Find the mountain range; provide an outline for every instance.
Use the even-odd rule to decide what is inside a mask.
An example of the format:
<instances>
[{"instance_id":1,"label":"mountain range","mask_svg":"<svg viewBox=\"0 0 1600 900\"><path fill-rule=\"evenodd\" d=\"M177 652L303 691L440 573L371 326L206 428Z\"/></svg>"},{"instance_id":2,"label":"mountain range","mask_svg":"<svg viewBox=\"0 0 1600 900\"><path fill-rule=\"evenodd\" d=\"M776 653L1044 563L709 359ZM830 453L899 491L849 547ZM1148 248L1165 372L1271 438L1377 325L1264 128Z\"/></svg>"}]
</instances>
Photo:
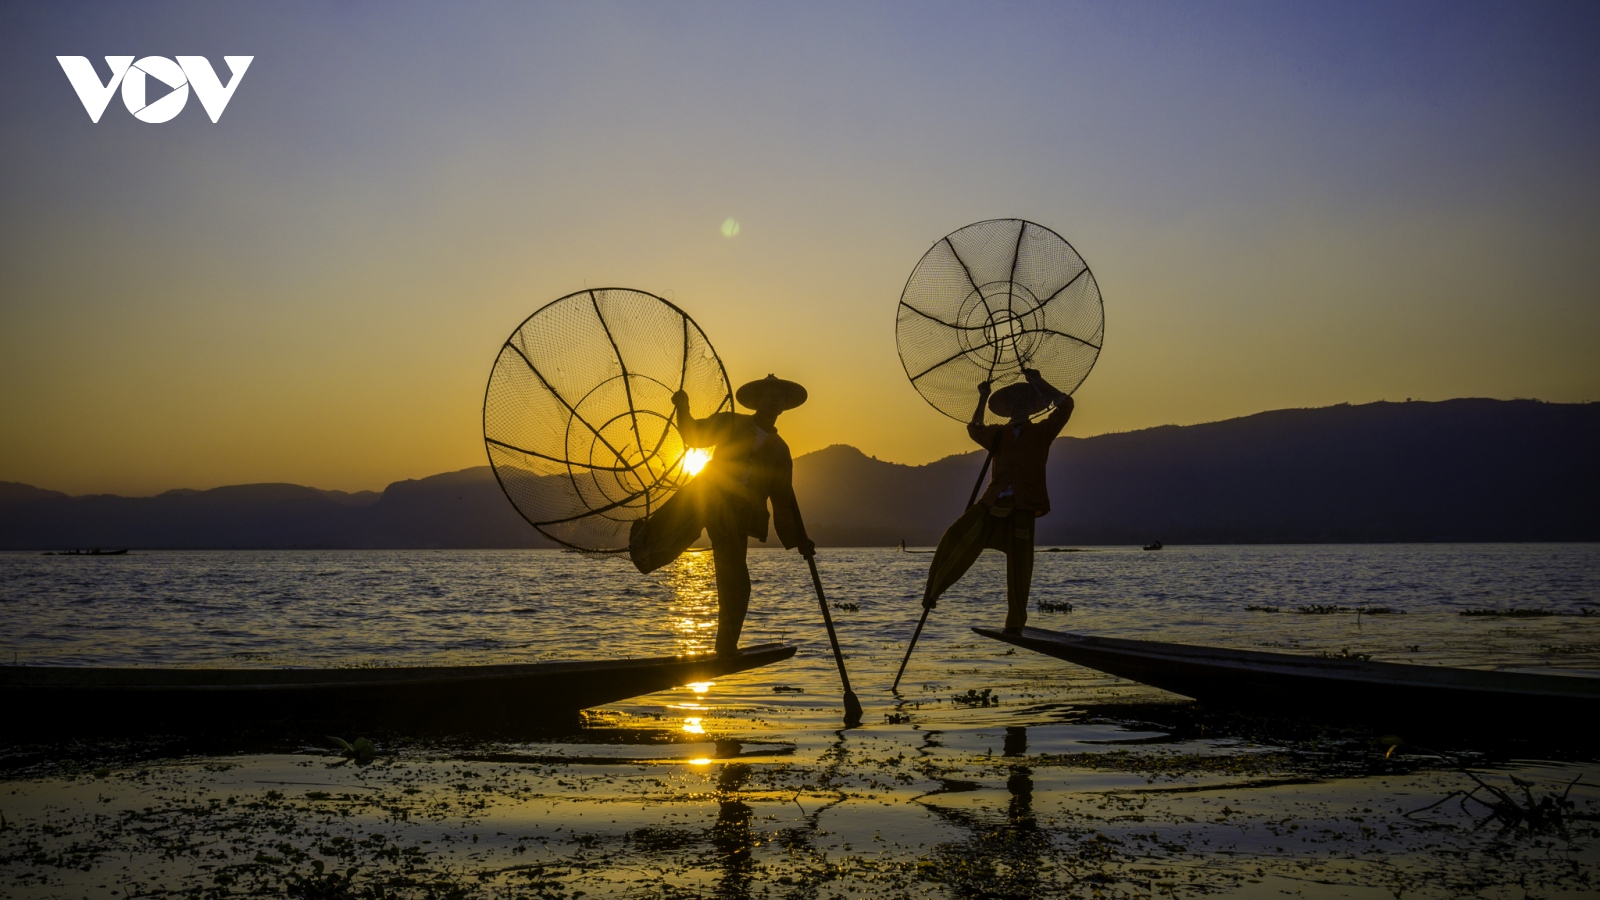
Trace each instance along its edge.
<instances>
[{"instance_id":1,"label":"mountain range","mask_svg":"<svg viewBox=\"0 0 1600 900\"><path fill-rule=\"evenodd\" d=\"M1600 541L1600 403L1558 404L1527 400L1460 399L1440 402L1377 403L1274 411L1213 423L1057 440L1047 471L1053 512L1038 523L1038 545L1165 543L1511 541ZM344 493L288 484L258 484L166 492L153 497L73 496L12 482L0 482L0 549L133 548L521 548L553 546L517 515L486 466L391 484L382 492ZM846 445L835 445L795 459L795 486L811 536L823 546L930 545L959 513L985 458L981 449L916 467L874 459Z\"/></svg>"}]
</instances>

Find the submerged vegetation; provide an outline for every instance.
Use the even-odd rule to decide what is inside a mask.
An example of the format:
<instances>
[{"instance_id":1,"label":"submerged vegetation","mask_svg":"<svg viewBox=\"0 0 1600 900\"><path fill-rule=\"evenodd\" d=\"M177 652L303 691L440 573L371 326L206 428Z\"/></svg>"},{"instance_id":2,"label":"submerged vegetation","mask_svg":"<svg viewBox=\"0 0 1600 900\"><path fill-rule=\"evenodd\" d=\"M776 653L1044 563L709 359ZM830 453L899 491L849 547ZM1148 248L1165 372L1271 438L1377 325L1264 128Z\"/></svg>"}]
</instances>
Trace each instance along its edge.
<instances>
[{"instance_id":1,"label":"submerged vegetation","mask_svg":"<svg viewBox=\"0 0 1600 900\"><path fill-rule=\"evenodd\" d=\"M1404 615L1405 611L1384 607L1365 606L1353 607L1339 605L1311 604L1297 607L1296 612L1301 614L1314 615L1324 615L1354 613L1359 616L1392 615Z\"/></svg>"},{"instance_id":2,"label":"submerged vegetation","mask_svg":"<svg viewBox=\"0 0 1600 900\"><path fill-rule=\"evenodd\" d=\"M951 749L942 730L843 734L798 756L750 754L750 745L723 738L707 760L607 758L595 752L619 736L596 730L582 756L516 753L507 745L398 745L366 768L329 768L343 753L95 759L93 745L75 745L78 763L49 754L11 778L0 845L0 883L11 892L164 898L270 896L324 900L655 897L794 898L864 897L1085 898L1232 894L1255 885L1292 890L1308 881L1415 896L1454 897L1482 892L1583 893L1597 887L1592 860L1600 843L1600 799L1583 770L1509 769L1483 753L1429 751L1388 736L1375 742L1358 733L1322 730L1253 737L1245 722L1174 704L1166 726L1089 715L1083 735L1112 733L1108 745L1060 752L1028 752L1035 729L1007 726L991 746ZM907 710L889 720L902 727L917 717Z\"/></svg>"}]
</instances>

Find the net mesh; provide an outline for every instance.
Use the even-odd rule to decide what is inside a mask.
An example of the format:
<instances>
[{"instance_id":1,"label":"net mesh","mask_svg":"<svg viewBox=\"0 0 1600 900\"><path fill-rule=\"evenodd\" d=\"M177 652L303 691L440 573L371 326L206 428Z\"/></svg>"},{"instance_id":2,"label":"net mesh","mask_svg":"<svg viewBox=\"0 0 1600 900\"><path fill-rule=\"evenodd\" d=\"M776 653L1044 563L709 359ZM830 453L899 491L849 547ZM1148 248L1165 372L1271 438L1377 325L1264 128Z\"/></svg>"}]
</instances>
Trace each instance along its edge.
<instances>
[{"instance_id":1,"label":"net mesh","mask_svg":"<svg viewBox=\"0 0 1600 900\"><path fill-rule=\"evenodd\" d=\"M605 553L626 551L630 524L659 508L691 475L685 469L686 448L674 422L671 395L680 388L689 394L692 414L698 418L734 408L724 367L702 331L685 312L659 297L636 290L609 288L583 291L552 301L525 320L502 345L490 376L484 401L484 436L490 462L503 489L517 510L544 535L570 548Z\"/></svg>"},{"instance_id":2,"label":"net mesh","mask_svg":"<svg viewBox=\"0 0 1600 900\"><path fill-rule=\"evenodd\" d=\"M917 264L906 284L897 312L896 337L900 358L914 387L935 409L960 421L969 421L977 400L977 384L988 379L998 389L1023 379L1022 368L1036 368L1047 381L1067 394L1077 390L1096 362L1103 339L1103 308L1099 289L1085 261L1064 239L1046 227L1019 219L996 219L968 225L936 243ZM1003 420L986 409L986 422Z\"/></svg>"}]
</instances>

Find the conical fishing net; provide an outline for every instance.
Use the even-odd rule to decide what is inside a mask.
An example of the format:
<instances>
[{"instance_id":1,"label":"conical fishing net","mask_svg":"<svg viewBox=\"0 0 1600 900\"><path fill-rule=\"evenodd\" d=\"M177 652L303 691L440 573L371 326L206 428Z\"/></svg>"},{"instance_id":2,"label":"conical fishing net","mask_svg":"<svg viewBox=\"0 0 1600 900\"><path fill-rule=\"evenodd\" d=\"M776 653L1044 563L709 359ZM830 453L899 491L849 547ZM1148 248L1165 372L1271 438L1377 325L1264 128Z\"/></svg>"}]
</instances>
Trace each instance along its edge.
<instances>
[{"instance_id":1,"label":"conical fishing net","mask_svg":"<svg viewBox=\"0 0 1600 900\"><path fill-rule=\"evenodd\" d=\"M1046 227L1019 219L997 219L966 226L936 243L917 264L906 284L897 312L896 343L905 371L920 394L937 410L960 421L969 420L977 401L977 384L989 379L997 389L1022 379L1022 368L1034 368L1057 389L1070 394L1082 383L1097 360L1103 337L1103 307L1097 283L1084 260L1064 239ZM986 422L1003 421L986 409Z\"/></svg>"},{"instance_id":2,"label":"conical fishing net","mask_svg":"<svg viewBox=\"0 0 1600 900\"><path fill-rule=\"evenodd\" d=\"M592 552L625 552L631 523L654 512L688 479L696 468L673 421L672 394L680 388L689 394L692 414L698 418L733 408L726 371L703 332L686 313L659 297L641 291L609 288L582 291L551 302L526 319L502 345L489 379L484 406L484 439L497 479L517 510L544 535L569 547Z\"/></svg>"}]
</instances>

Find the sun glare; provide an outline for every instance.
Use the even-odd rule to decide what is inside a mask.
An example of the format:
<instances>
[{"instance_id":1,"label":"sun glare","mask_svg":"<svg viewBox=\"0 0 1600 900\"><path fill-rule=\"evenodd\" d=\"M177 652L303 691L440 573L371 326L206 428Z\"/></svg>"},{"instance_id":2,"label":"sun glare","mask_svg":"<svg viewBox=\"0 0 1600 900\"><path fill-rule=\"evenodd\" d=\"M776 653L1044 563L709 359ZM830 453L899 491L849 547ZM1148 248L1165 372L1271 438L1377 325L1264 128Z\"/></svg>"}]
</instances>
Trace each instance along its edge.
<instances>
[{"instance_id":1,"label":"sun glare","mask_svg":"<svg viewBox=\"0 0 1600 900\"><path fill-rule=\"evenodd\" d=\"M703 726L701 717L686 717L682 730L688 733L695 734L704 734L705 730Z\"/></svg>"},{"instance_id":2,"label":"sun glare","mask_svg":"<svg viewBox=\"0 0 1600 900\"><path fill-rule=\"evenodd\" d=\"M716 683L712 682L693 682L688 685L696 694L702 694L707 692Z\"/></svg>"},{"instance_id":3,"label":"sun glare","mask_svg":"<svg viewBox=\"0 0 1600 900\"><path fill-rule=\"evenodd\" d=\"M692 477L699 474L710 460L712 456L712 450L703 448L690 448L685 452L682 463L684 472Z\"/></svg>"}]
</instances>

